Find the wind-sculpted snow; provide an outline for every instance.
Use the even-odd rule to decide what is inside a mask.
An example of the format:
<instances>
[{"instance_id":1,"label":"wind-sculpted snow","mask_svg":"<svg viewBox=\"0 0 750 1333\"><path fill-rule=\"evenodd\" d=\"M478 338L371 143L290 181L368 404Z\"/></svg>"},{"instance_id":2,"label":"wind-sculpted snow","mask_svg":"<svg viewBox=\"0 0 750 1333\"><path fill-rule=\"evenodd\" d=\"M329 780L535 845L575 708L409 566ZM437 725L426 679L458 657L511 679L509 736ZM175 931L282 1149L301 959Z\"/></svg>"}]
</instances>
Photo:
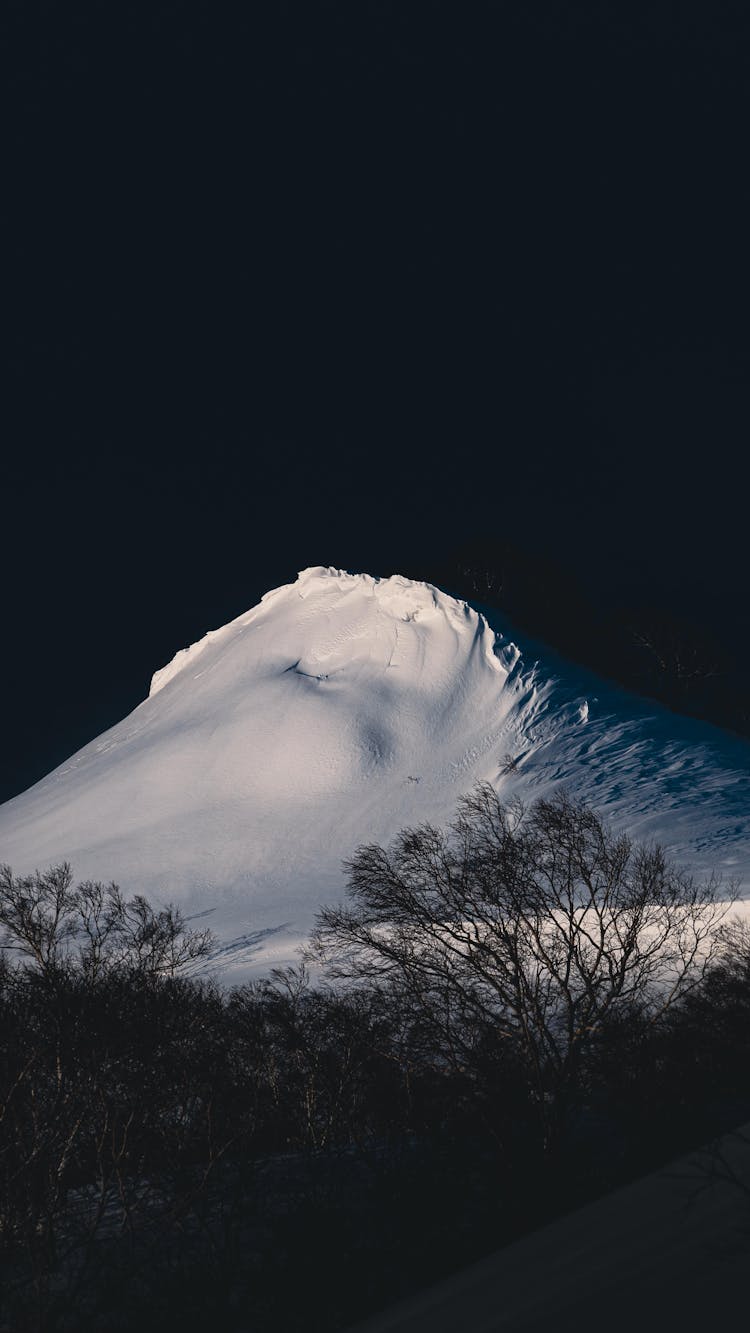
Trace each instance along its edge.
<instances>
[{"instance_id":1,"label":"wind-sculpted snow","mask_svg":"<svg viewBox=\"0 0 750 1333\"><path fill-rule=\"evenodd\" d=\"M504 793L532 798L562 781L637 836L659 837L679 859L701 871L714 866L750 886L750 747L712 728L676 717L558 663L545 669L469 606L425 584L314 568L302 572L295 583L268 593L257 607L183 651L154 676L149 697L132 714L0 811L0 858L19 872L67 859L79 878L116 879L126 893L142 892L158 903L173 900L213 929L219 940L215 962L233 980L293 956L322 902L340 899L345 885L340 862L361 842L387 840L406 824L450 819L458 798L478 780L490 780Z\"/></svg>"}]
</instances>

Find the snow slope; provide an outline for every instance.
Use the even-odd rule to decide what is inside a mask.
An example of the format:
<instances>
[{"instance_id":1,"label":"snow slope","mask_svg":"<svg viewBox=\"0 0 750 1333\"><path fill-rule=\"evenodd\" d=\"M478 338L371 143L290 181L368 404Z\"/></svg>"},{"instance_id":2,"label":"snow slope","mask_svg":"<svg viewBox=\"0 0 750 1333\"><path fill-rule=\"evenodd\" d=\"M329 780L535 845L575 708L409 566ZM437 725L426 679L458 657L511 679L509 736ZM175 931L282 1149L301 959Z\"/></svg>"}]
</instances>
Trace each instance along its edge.
<instances>
[{"instance_id":1,"label":"snow slope","mask_svg":"<svg viewBox=\"0 0 750 1333\"><path fill-rule=\"evenodd\" d=\"M179 902L186 914L211 927L219 941L214 961L234 982L294 956L320 904L343 896L342 860L362 841L386 840L407 822L448 820L459 796L480 779L492 781L501 791L531 798L563 781L636 836L660 838L679 859L701 871L713 865L750 888L750 746L714 729L645 704L563 663L535 661L474 609L425 584L314 567L302 572L295 583L268 593L257 607L183 651L153 677L150 695L134 712L24 794L0 807L0 858L20 873L67 858L79 878L116 879L126 893L144 892L156 903Z\"/></svg>"}]
</instances>

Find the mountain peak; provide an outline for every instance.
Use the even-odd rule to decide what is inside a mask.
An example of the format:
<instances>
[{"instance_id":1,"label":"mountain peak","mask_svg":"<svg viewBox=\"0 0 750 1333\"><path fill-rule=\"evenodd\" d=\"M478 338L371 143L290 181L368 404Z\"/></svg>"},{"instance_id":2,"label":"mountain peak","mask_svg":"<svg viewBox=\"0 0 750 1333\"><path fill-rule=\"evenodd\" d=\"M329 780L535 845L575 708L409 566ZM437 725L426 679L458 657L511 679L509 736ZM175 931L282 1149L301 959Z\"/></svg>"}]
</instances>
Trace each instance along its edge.
<instances>
[{"instance_id":1,"label":"mountain peak","mask_svg":"<svg viewBox=\"0 0 750 1333\"><path fill-rule=\"evenodd\" d=\"M425 618L435 614L434 630L441 625L455 633L487 633L487 661L497 669L502 664L494 655L496 636L489 630L483 617L464 602L457 601L428 583L415 581L400 575L379 578L366 574L354 574L334 567L312 566L301 571L294 582L265 593L259 605L222 627L210 631L201 639L176 653L169 663L155 672L151 681L149 697L153 697L180 673L193 667L208 648L226 646L239 634L268 615L276 618L285 607L293 614L298 598L315 608L317 621L305 615L307 657L321 661L331 654L331 646L321 645L319 631L325 633L330 620L340 621L341 643L367 637L369 631L375 639L388 621L412 624L421 618L421 628L428 624ZM349 604L357 606L357 625L354 629Z\"/></svg>"},{"instance_id":2,"label":"mountain peak","mask_svg":"<svg viewBox=\"0 0 750 1333\"><path fill-rule=\"evenodd\" d=\"M130 714L35 786L0 809L0 858L20 873L68 859L79 877L118 881L127 895L140 891L157 904L176 900L187 915L204 917L221 941L214 965L230 968L235 978L293 959L321 903L342 897L342 862L361 842L388 841L401 827L427 820L440 824L453 816L458 799L479 780L532 800L562 782L636 837L657 837L691 869L721 868L750 885L750 747L709 727L676 717L562 664L525 663L521 652L474 608L425 583L312 566L243 614L180 652L154 675L149 696Z\"/></svg>"}]
</instances>

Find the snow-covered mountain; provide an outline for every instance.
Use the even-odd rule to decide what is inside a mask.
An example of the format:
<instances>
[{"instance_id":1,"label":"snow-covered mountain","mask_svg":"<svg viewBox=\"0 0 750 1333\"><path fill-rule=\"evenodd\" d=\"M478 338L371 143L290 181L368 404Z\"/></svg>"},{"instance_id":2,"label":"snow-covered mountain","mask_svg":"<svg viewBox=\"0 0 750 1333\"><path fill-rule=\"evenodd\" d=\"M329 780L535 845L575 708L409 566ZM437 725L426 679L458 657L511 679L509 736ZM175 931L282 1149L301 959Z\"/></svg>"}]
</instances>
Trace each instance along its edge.
<instances>
[{"instance_id":1,"label":"snow-covered mountain","mask_svg":"<svg viewBox=\"0 0 750 1333\"><path fill-rule=\"evenodd\" d=\"M537 650L519 649L498 621L493 629L478 611L429 585L395 577L384 580L317 566L301 572L296 582L267 594L258 606L178 654L154 675L149 696L135 711L32 788L0 808L0 858L20 873L67 859L79 878L116 879L126 893L143 892L156 903L177 901L189 916L212 928L219 940L215 961L233 982L280 961L292 961L321 903L343 896L342 860L362 841L386 840L407 823L448 820L460 795L481 779L530 799L562 781L635 836L660 839L679 860L701 872L715 867L750 891L750 746L718 730L651 706Z\"/></svg>"}]
</instances>

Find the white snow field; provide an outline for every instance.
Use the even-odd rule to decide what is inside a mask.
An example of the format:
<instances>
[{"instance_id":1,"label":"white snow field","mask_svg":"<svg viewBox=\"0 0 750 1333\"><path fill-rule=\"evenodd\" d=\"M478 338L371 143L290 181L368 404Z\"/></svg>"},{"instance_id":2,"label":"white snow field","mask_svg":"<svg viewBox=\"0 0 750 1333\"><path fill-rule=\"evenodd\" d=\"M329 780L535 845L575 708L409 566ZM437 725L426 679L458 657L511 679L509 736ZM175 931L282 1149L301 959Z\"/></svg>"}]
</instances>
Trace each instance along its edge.
<instances>
[{"instance_id":1,"label":"white snow field","mask_svg":"<svg viewBox=\"0 0 750 1333\"><path fill-rule=\"evenodd\" d=\"M490 780L501 793L531 799L562 782L635 837L660 839L677 859L700 874L714 868L750 892L750 745L712 727L682 718L622 692L547 654L522 649L471 607L426 584L315 567L264 597L259 605L178 655L153 677L150 694L131 714L26 792L0 807L0 858L20 874L68 859L77 878L115 879L126 894L144 893L157 905L175 901L196 924L210 926L219 941L211 964L233 983L294 960L322 902L341 900L346 883L340 863L362 841L386 841L407 823L448 821L459 798L478 780Z\"/></svg>"}]
</instances>

